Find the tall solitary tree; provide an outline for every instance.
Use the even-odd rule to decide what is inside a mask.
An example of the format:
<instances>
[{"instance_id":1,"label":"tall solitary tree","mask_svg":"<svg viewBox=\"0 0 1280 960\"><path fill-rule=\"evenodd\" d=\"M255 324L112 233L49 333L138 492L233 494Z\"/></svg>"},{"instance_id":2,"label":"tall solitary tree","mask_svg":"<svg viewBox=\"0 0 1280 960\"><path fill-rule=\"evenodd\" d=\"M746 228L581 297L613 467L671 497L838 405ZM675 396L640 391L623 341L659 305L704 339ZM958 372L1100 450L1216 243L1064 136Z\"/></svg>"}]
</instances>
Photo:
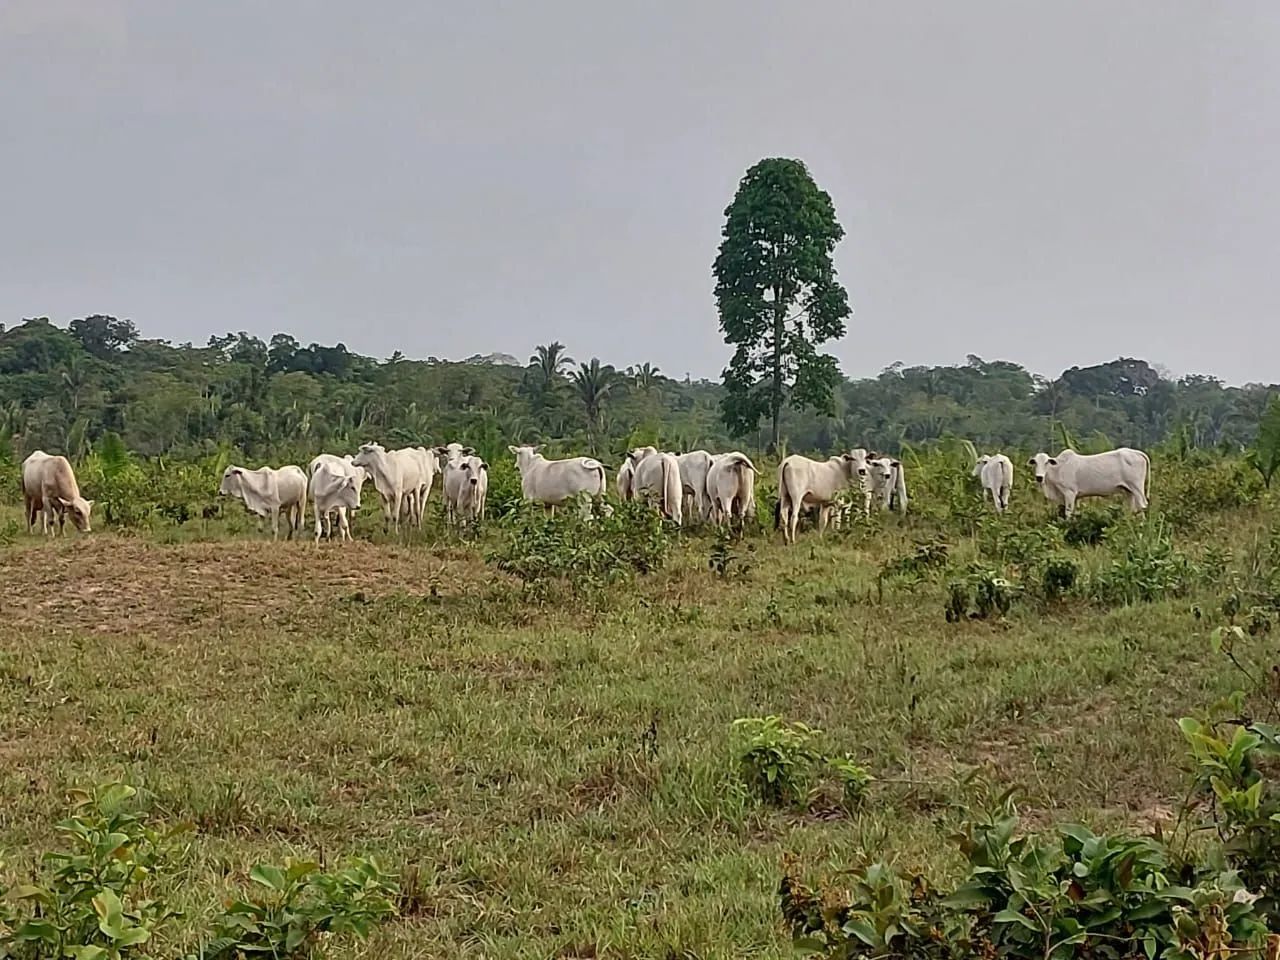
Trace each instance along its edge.
<instances>
[{"instance_id":1,"label":"tall solitary tree","mask_svg":"<svg viewBox=\"0 0 1280 960\"><path fill-rule=\"evenodd\" d=\"M800 160L776 158L761 160L747 171L726 213L722 244L713 266L720 327L735 352L723 375L726 394L721 403L723 421L734 436L753 432L763 417L771 417L773 447L778 447L780 414L786 403L830 415L833 411L833 391L840 377L835 358L815 349L822 343L844 335L850 310L846 291L838 281L831 257L836 243L844 236L829 195L818 187Z\"/></svg>"},{"instance_id":2,"label":"tall solitary tree","mask_svg":"<svg viewBox=\"0 0 1280 960\"><path fill-rule=\"evenodd\" d=\"M603 409L606 401L618 379L615 369L609 365L602 365L597 357L588 363L579 364L579 370L573 373L571 380L582 404L589 436L593 447L596 445L603 423Z\"/></svg>"}]
</instances>

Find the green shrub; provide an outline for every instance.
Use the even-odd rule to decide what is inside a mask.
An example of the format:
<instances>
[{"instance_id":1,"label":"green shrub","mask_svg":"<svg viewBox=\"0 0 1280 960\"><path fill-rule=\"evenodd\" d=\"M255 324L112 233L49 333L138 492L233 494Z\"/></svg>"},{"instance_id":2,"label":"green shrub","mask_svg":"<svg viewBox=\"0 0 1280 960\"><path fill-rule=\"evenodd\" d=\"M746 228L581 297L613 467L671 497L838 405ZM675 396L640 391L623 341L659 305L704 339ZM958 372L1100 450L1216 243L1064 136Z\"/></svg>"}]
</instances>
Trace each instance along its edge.
<instances>
[{"instance_id":1,"label":"green shrub","mask_svg":"<svg viewBox=\"0 0 1280 960\"><path fill-rule=\"evenodd\" d=\"M1090 583L1090 592L1095 599L1106 604L1131 604L1141 602L1153 602L1169 597L1183 596L1196 577L1195 567L1187 557L1174 548L1171 536L1163 523L1157 521L1145 522L1140 519L1131 523L1128 528L1112 545L1113 560L1096 574Z\"/></svg>"},{"instance_id":2,"label":"green shrub","mask_svg":"<svg viewBox=\"0 0 1280 960\"><path fill-rule=\"evenodd\" d=\"M1056 601L1070 593L1077 583L1078 575L1078 564L1072 559L1065 556L1056 556L1048 559L1042 568L1040 580L1042 597L1050 601Z\"/></svg>"},{"instance_id":3,"label":"green shrub","mask_svg":"<svg viewBox=\"0 0 1280 960\"><path fill-rule=\"evenodd\" d=\"M740 777L747 789L764 802L779 805L798 802L805 797L812 779L814 765L822 759L814 744L821 732L802 723L787 723L775 715L763 718L742 718L734 721L733 729L737 743L736 752Z\"/></svg>"},{"instance_id":4,"label":"green shrub","mask_svg":"<svg viewBox=\"0 0 1280 960\"><path fill-rule=\"evenodd\" d=\"M886 560L881 567L881 577L899 577L922 578L946 566L949 554L948 543L936 538L923 541L918 541L910 554Z\"/></svg>"},{"instance_id":5,"label":"green shrub","mask_svg":"<svg viewBox=\"0 0 1280 960\"><path fill-rule=\"evenodd\" d=\"M1112 504L1105 508L1099 509L1078 509L1072 516L1061 521L1064 543L1073 546L1094 546L1103 543L1107 538L1109 530L1123 515L1123 508L1117 504Z\"/></svg>"},{"instance_id":6,"label":"green shrub","mask_svg":"<svg viewBox=\"0 0 1280 960\"><path fill-rule=\"evenodd\" d=\"M1018 585L1002 576L999 571L978 567L964 577L950 581L947 586L947 597L944 611L947 622L958 622L965 619L988 619L1007 616L1020 591Z\"/></svg>"},{"instance_id":7,"label":"green shrub","mask_svg":"<svg viewBox=\"0 0 1280 960\"><path fill-rule=\"evenodd\" d=\"M598 515L600 503L590 516L585 516L574 506L563 507L554 517L544 513L540 505L524 503L505 527L503 543L489 554L489 559L500 569L521 579L530 594L545 599L559 587L566 587L576 595L600 594L601 589L634 576L658 570L665 564L674 542L672 532L656 512L638 501L619 505L606 515Z\"/></svg>"}]
</instances>

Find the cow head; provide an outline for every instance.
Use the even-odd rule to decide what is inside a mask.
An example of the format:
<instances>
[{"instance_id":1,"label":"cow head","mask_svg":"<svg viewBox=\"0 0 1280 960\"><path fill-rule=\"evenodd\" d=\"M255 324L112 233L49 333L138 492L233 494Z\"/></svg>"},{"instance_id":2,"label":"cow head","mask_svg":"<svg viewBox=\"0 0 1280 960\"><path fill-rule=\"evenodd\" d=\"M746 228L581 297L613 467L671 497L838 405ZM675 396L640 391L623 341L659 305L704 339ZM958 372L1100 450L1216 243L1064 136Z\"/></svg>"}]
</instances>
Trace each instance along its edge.
<instances>
[{"instance_id":1,"label":"cow head","mask_svg":"<svg viewBox=\"0 0 1280 960\"><path fill-rule=\"evenodd\" d=\"M988 454L978 457L970 476L976 477L980 475L982 470L991 458Z\"/></svg>"},{"instance_id":2,"label":"cow head","mask_svg":"<svg viewBox=\"0 0 1280 960\"><path fill-rule=\"evenodd\" d=\"M515 455L517 469L522 472L530 465L538 454L539 446L529 445L523 445L519 446L511 445L508 448L511 453Z\"/></svg>"},{"instance_id":3,"label":"cow head","mask_svg":"<svg viewBox=\"0 0 1280 960\"><path fill-rule=\"evenodd\" d=\"M1057 466L1058 460L1043 452L1038 452L1029 460L1027 465L1033 469L1036 483L1042 485L1045 481L1046 476L1050 467Z\"/></svg>"},{"instance_id":4,"label":"cow head","mask_svg":"<svg viewBox=\"0 0 1280 960\"><path fill-rule=\"evenodd\" d=\"M219 488L219 496L239 496L241 487L241 479L244 469L230 464L224 471Z\"/></svg>"},{"instance_id":5,"label":"cow head","mask_svg":"<svg viewBox=\"0 0 1280 960\"><path fill-rule=\"evenodd\" d=\"M628 459L633 465L637 465L647 457L658 454L655 446L642 446L633 449L627 454Z\"/></svg>"},{"instance_id":6,"label":"cow head","mask_svg":"<svg viewBox=\"0 0 1280 960\"><path fill-rule=\"evenodd\" d=\"M891 483L895 468L900 467L900 461L895 461L885 456L868 461L867 465L872 481L881 487L887 486Z\"/></svg>"},{"instance_id":7,"label":"cow head","mask_svg":"<svg viewBox=\"0 0 1280 960\"><path fill-rule=\"evenodd\" d=\"M90 514L94 501L78 496L72 499L58 498L59 505L70 515L74 525L80 532L87 533L91 532L90 521Z\"/></svg>"},{"instance_id":8,"label":"cow head","mask_svg":"<svg viewBox=\"0 0 1280 960\"><path fill-rule=\"evenodd\" d=\"M842 458L845 462L852 475L862 479L867 476L868 455L864 448L855 448L846 453L842 454Z\"/></svg>"}]
</instances>

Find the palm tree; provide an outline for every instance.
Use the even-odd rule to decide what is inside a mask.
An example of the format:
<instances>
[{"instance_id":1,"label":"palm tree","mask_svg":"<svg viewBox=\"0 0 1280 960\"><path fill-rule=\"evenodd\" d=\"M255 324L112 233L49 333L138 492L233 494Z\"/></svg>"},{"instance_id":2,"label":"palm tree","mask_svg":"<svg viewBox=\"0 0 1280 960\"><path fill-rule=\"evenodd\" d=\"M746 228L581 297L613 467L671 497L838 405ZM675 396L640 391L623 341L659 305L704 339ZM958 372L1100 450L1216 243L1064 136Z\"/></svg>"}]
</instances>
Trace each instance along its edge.
<instances>
[{"instance_id":1,"label":"palm tree","mask_svg":"<svg viewBox=\"0 0 1280 960\"><path fill-rule=\"evenodd\" d=\"M634 384L641 392L648 394L656 385L660 372L659 368L649 363L645 363L638 367L632 368L631 375Z\"/></svg>"},{"instance_id":2,"label":"palm tree","mask_svg":"<svg viewBox=\"0 0 1280 960\"><path fill-rule=\"evenodd\" d=\"M567 354L565 345L558 341L554 341L550 344L536 346L534 354L530 357L529 362L540 384L544 388L562 375L564 368L572 365L574 361Z\"/></svg>"},{"instance_id":3,"label":"palm tree","mask_svg":"<svg viewBox=\"0 0 1280 960\"><path fill-rule=\"evenodd\" d=\"M618 377L616 370L610 365L601 365L599 358L592 358L589 364L584 363L579 365L579 370L572 375L571 381L583 405L588 433L594 445L602 423L601 417L604 404Z\"/></svg>"}]
</instances>

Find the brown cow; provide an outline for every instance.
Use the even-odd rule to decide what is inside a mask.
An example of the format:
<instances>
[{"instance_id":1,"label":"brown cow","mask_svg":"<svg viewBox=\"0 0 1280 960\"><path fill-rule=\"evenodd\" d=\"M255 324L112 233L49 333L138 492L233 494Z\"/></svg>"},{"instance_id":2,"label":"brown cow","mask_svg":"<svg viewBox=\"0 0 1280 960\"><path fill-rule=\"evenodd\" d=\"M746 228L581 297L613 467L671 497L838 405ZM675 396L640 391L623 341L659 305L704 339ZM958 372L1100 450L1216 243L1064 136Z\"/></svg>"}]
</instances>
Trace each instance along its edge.
<instances>
[{"instance_id":1,"label":"brown cow","mask_svg":"<svg viewBox=\"0 0 1280 960\"><path fill-rule=\"evenodd\" d=\"M37 510L41 513L42 533L53 534L55 516L60 534L65 535L65 519L69 512L76 529L86 533L90 532L90 512L94 501L82 498L70 463L65 457L48 455L42 451L35 451L23 461L22 478L28 532L33 531Z\"/></svg>"}]
</instances>

